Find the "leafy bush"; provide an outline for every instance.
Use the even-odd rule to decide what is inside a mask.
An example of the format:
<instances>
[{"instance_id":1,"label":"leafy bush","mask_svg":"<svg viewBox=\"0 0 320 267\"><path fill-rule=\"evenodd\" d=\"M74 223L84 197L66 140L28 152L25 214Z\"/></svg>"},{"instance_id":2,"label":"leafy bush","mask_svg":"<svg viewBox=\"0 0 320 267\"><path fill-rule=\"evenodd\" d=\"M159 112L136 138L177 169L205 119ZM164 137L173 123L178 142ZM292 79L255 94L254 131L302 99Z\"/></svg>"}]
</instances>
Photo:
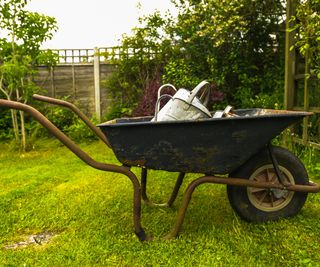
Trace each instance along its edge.
<instances>
[{"instance_id":1,"label":"leafy bush","mask_svg":"<svg viewBox=\"0 0 320 267\"><path fill-rule=\"evenodd\" d=\"M13 138L14 136L12 128L12 123L10 111L6 108L1 108L0 106L0 140L9 140Z\"/></svg>"},{"instance_id":2,"label":"leafy bush","mask_svg":"<svg viewBox=\"0 0 320 267\"><path fill-rule=\"evenodd\" d=\"M41 102L36 101L32 102L31 100L31 105L33 106L43 114L57 127L68 136L72 139L77 142L84 142L94 140L98 139L96 136L77 115L68 109L53 105L47 105ZM28 141L25 148L25 151L29 151L33 149L35 141L39 138L45 137L49 137L52 135L44 127L31 117L27 114L25 117L25 123L26 133L28 137ZM2 109L0 106L0 141L8 141L13 140L12 120L11 119L10 110L6 109ZM15 149L21 149L19 142L12 141L11 147ZM96 118L92 118L93 123L97 124L98 122ZM71 102L68 96L62 99Z\"/></svg>"},{"instance_id":3,"label":"leafy bush","mask_svg":"<svg viewBox=\"0 0 320 267\"><path fill-rule=\"evenodd\" d=\"M65 133L73 140L79 142L85 142L95 140L97 140L97 138L96 134L92 132L90 128L88 128L86 124L81 120L78 117L70 126L65 129ZM97 120L93 119L93 123L96 124L97 124Z\"/></svg>"},{"instance_id":4,"label":"leafy bush","mask_svg":"<svg viewBox=\"0 0 320 267\"><path fill-rule=\"evenodd\" d=\"M228 102L238 108L256 105L270 107L282 101L280 94L283 90L284 64L284 38L283 17L285 13L285 7L283 1L248 1L244 0L220 1L216 0L194 1L175 0L174 2L178 10L178 16L176 20L168 13L162 15L157 12L140 19L140 28L136 28L132 37L125 36L122 41L123 52L131 51L135 54L123 53L114 63L118 64L118 70L107 82L109 88L117 101L113 101L117 111L130 108L133 114L150 114L150 106L154 105L157 86L164 83L172 83L177 87L192 88L201 81L205 79L217 85L214 92L224 97L216 103L212 103L215 107ZM268 99L262 100L267 95Z\"/></svg>"},{"instance_id":5,"label":"leafy bush","mask_svg":"<svg viewBox=\"0 0 320 267\"><path fill-rule=\"evenodd\" d=\"M37 102L39 110L57 127L68 136L75 141L80 142L88 141L97 139L96 136L77 115L73 112L66 108L63 108L59 106L51 105L45 105L42 103ZM29 123L29 128L35 137L40 136L46 136L50 135L46 129L38 123L34 124L33 119ZM70 100L68 96L61 99L70 102L74 102ZM95 125L97 121L95 118L91 118Z\"/></svg>"},{"instance_id":6,"label":"leafy bush","mask_svg":"<svg viewBox=\"0 0 320 267\"><path fill-rule=\"evenodd\" d=\"M165 62L163 44L158 44L157 39L157 34L151 31L158 30L153 26L149 28L134 28L135 35L133 37L123 36L122 44L119 55L109 62L117 65L117 69L103 84L108 90L114 100L112 110L106 115L109 119L114 114L121 117L123 114L132 113L137 108L139 100L152 83L158 78L163 68L162 66ZM149 25L158 25L160 22L154 21Z\"/></svg>"},{"instance_id":7,"label":"leafy bush","mask_svg":"<svg viewBox=\"0 0 320 267\"><path fill-rule=\"evenodd\" d=\"M43 42L52 38L53 32L57 30L56 21L53 17L42 15L35 12L26 11L26 6L29 0L0 0L0 30L6 33L3 38L0 38L0 93L7 99L27 103L33 93L40 89L33 83L33 77L35 73L35 65L41 63L49 63L54 64L55 59L52 53L41 52L40 47ZM17 143L20 143L22 150L26 150L27 143L26 136L24 111L12 111L11 114L14 137Z\"/></svg>"},{"instance_id":8,"label":"leafy bush","mask_svg":"<svg viewBox=\"0 0 320 267\"><path fill-rule=\"evenodd\" d=\"M133 116L153 116L155 112L155 107L157 99L157 93L160 86L161 86L160 81L161 81L159 76L154 79L154 80L150 82L149 86L145 89L144 93L137 106L133 112Z\"/></svg>"},{"instance_id":9,"label":"leafy bush","mask_svg":"<svg viewBox=\"0 0 320 267\"><path fill-rule=\"evenodd\" d=\"M298 1L296 12L296 16L293 17L292 20L295 24L293 30L297 30L296 39L296 45L301 53L306 59L310 69L310 74L318 75L317 76L320 80L320 0L309 0L307 1Z\"/></svg>"},{"instance_id":10,"label":"leafy bush","mask_svg":"<svg viewBox=\"0 0 320 267\"><path fill-rule=\"evenodd\" d=\"M65 132L77 119L77 117L74 113L67 109L57 106L51 105L46 107L44 113L48 119L60 129ZM68 97L65 97L64 100L67 100Z\"/></svg>"}]
</instances>

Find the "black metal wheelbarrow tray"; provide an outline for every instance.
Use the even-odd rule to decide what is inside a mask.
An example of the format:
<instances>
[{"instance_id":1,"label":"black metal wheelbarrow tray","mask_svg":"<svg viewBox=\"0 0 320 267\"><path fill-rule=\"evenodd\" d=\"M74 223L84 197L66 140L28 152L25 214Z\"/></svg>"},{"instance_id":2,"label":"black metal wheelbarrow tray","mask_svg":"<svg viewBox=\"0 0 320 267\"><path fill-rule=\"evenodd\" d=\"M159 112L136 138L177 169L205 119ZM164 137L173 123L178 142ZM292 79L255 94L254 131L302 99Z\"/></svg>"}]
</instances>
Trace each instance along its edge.
<instances>
[{"instance_id":1,"label":"black metal wheelbarrow tray","mask_svg":"<svg viewBox=\"0 0 320 267\"><path fill-rule=\"evenodd\" d=\"M147 204L153 206L172 206L175 200L186 173L200 173L199 178L195 179L188 184L174 225L165 238L172 238L177 236L182 226L187 209L194 191L199 185L206 183L226 184L229 202L236 213L245 221L260 222L294 216L301 210L307 198L307 193L315 193L320 191L319 185L310 181L304 165L296 156L286 149L271 145L270 141L289 126L313 113L260 109L235 110L235 117L205 119L197 121L181 121L153 122L150 117L117 119L95 126L90 121L79 109L69 102L34 94L35 99L69 108L79 116L115 154L122 165L117 165L98 162L93 159L76 145L43 115L31 106L17 102L0 99L0 105L13 109L22 110L30 114L83 161L92 167L100 170L125 174L131 181L133 186L133 213L134 231L141 241L151 239L146 234L141 225L141 199ZM155 204L147 197L147 169L162 170L172 172L180 172L168 202L161 204ZM131 170L132 166L141 167L141 181Z\"/></svg>"}]
</instances>

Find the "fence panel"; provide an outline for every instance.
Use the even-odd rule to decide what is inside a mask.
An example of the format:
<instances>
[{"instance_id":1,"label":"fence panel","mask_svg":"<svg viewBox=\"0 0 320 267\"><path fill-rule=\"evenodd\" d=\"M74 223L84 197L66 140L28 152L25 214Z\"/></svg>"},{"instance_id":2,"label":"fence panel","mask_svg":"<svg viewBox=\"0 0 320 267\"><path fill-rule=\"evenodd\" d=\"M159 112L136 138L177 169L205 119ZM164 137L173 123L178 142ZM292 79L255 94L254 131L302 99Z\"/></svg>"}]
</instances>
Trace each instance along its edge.
<instances>
[{"instance_id":1,"label":"fence panel","mask_svg":"<svg viewBox=\"0 0 320 267\"><path fill-rule=\"evenodd\" d=\"M111 75L115 68L115 65L107 63L112 59L113 59L119 55L119 48L113 48L78 49L67 49L51 50L59 54L59 62L55 67L51 68L44 66L38 66L38 74L35 80L37 85L44 89L42 93L52 97L59 98L69 96L69 99L76 102L80 109L90 116L94 115L99 119L101 115L105 113L110 105L111 100L108 93L108 89L100 86L101 82Z\"/></svg>"}]
</instances>

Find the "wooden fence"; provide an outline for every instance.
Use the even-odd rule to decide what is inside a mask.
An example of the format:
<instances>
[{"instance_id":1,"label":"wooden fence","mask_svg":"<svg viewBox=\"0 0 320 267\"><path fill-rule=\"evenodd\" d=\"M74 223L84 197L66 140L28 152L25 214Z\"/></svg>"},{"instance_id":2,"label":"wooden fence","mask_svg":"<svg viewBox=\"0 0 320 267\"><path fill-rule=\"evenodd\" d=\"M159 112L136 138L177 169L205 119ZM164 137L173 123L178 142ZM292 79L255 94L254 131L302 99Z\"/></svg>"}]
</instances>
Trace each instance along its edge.
<instances>
[{"instance_id":1,"label":"wooden fence","mask_svg":"<svg viewBox=\"0 0 320 267\"><path fill-rule=\"evenodd\" d=\"M116 58L119 54L119 48L115 47L110 48L80 49L69 49L53 50L59 57L58 64L52 68L45 66L38 66L38 74L35 81L45 91L42 93L52 97L59 98L69 96L70 99L76 102L77 106L88 115L95 115L100 122L101 117L107 110L110 103L111 99L108 93L108 88L102 87L101 82L110 76L117 66L109 63L111 58L112 59Z\"/></svg>"}]
</instances>

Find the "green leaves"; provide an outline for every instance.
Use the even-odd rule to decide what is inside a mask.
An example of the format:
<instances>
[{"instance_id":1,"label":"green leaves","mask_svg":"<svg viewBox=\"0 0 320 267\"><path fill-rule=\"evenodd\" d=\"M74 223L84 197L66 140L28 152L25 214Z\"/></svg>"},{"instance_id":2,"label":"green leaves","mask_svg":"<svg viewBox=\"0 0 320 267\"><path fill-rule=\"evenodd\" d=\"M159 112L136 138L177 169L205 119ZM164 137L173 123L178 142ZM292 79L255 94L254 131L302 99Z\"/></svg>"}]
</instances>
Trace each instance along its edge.
<instances>
[{"instance_id":1,"label":"green leaves","mask_svg":"<svg viewBox=\"0 0 320 267\"><path fill-rule=\"evenodd\" d=\"M0 39L0 95L5 97L10 100L14 100L26 103L32 95L39 88L31 81L35 72L34 69L35 64L44 63L51 63L53 66L54 57L51 52L45 53L40 51L41 44L46 40L52 38L53 32L57 30L56 22L54 18L24 10L28 0L0 0L0 30L6 33L8 37ZM12 123L16 141L21 141L23 151L26 147L26 137L23 112L19 112L19 122L16 110L12 112Z\"/></svg>"},{"instance_id":2,"label":"green leaves","mask_svg":"<svg viewBox=\"0 0 320 267\"><path fill-rule=\"evenodd\" d=\"M299 1L296 11L296 15L291 20L295 23L292 30L296 30L296 46L299 50L301 54L305 57L310 67L310 73L314 73L320 79L320 0L310 0L308 1Z\"/></svg>"},{"instance_id":3,"label":"green leaves","mask_svg":"<svg viewBox=\"0 0 320 267\"><path fill-rule=\"evenodd\" d=\"M34 74L33 67L36 63L49 62L48 57L44 61L44 53L40 51L40 45L46 40L51 38L53 33L57 28L55 19L47 16L23 10L28 1L26 0L0 0L0 24L1 30L5 31L9 34L8 39L4 38L0 40L0 70L1 84L0 84L2 91L12 90L13 86L17 90L22 90L18 93L21 98L17 100L27 101L27 98L25 98L23 92L25 88L31 88L29 79ZM25 83L29 86L24 87Z\"/></svg>"},{"instance_id":4,"label":"green leaves","mask_svg":"<svg viewBox=\"0 0 320 267\"><path fill-rule=\"evenodd\" d=\"M254 104L273 107L276 102L283 102L280 96L283 89L284 65L284 22L286 10L285 3L281 0L254 1L250 0L205 0L201 1L181 0L174 0L173 2L178 10L178 15L175 19L169 14L163 14L155 13L140 19L140 27L136 28L132 36L124 36L122 44L127 51L131 49L136 53L129 57L125 54L118 59L119 71L116 75L119 82L112 87L119 94L126 95L125 100L130 99L125 103L134 108L143 91L147 94L150 87L150 82L156 73L161 74L161 83L171 83L179 87L192 88L200 81L205 79L215 84L217 90L225 97L225 101L239 108ZM273 97L264 101L260 98L269 95ZM149 50L158 52L151 57ZM130 84L130 89L125 85ZM143 99L152 99L149 97ZM257 94L259 98L255 98Z\"/></svg>"},{"instance_id":5,"label":"green leaves","mask_svg":"<svg viewBox=\"0 0 320 267\"><path fill-rule=\"evenodd\" d=\"M208 79L214 81L225 94L230 102L240 107L246 103L246 99L236 98L234 96L238 90L248 89L252 93L252 97L262 91L271 94L276 90L282 90L278 81L283 79L283 73L282 62L284 54L283 44L284 36L282 28L283 16L285 10L282 1L255 1L239 0L235 1L225 0L207 0L205 1L175 1L179 11L177 22L169 29L175 49L172 56L164 69L164 75L165 81L186 86L194 85L199 79ZM180 75L184 72L184 78Z\"/></svg>"},{"instance_id":6,"label":"green leaves","mask_svg":"<svg viewBox=\"0 0 320 267\"><path fill-rule=\"evenodd\" d=\"M36 13L32 12L21 12L20 22L18 30L16 35L18 39L23 41L26 50L32 52L37 51L38 53L41 44L45 41L52 38L53 32L57 30L56 22L55 18L50 17Z\"/></svg>"}]
</instances>

